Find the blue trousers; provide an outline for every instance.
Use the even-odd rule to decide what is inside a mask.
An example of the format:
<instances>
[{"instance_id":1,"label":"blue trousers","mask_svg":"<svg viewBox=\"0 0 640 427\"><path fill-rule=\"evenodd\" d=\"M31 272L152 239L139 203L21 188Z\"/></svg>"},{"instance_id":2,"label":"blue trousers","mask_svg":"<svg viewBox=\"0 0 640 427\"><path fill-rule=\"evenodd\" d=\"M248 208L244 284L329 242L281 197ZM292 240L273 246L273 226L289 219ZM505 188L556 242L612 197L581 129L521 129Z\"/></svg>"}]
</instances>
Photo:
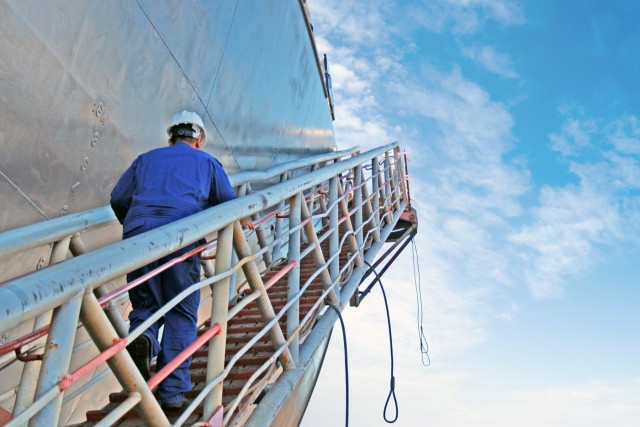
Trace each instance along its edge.
<instances>
[{"instance_id":1,"label":"blue trousers","mask_svg":"<svg viewBox=\"0 0 640 427\"><path fill-rule=\"evenodd\" d=\"M129 316L131 332L168 302L182 291L200 280L200 259L197 254L157 275L129 291L130 300L133 308ZM199 289L183 300L144 332L152 341L152 357L157 356L157 372L161 369L197 338L197 315L200 298ZM189 371L190 357L168 376L158 387L157 396L162 402L175 402L183 400L185 392L191 390L191 381ZM198 244L192 244L167 257L158 260L127 275L127 281L134 280L181 254L193 249ZM164 329L161 343L158 339L158 330L164 324ZM141 230L130 234L139 234Z\"/></svg>"}]
</instances>

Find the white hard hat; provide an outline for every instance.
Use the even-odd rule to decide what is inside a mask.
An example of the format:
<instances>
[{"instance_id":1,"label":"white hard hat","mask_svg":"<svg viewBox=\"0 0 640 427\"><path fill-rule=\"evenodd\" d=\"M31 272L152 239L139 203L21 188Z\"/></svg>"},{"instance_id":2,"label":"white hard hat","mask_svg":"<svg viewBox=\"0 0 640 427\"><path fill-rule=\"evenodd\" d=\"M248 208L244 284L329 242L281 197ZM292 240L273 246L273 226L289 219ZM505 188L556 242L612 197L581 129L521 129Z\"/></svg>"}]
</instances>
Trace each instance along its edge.
<instances>
[{"instance_id":1,"label":"white hard hat","mask_svg":"<svg viewBox=\"0 0 640 427\"><path fill-rule=\"evenodd\" d=\"M202 145L204 146L207 141L207 134L206 129L201 118L197 113L185 110L184 110L173 115L170 124L167 129L167 134L171 137L171 129L175 126L182 124L191 124L196 134L195 138L202 135Z\"/></svg>"}]
</instances>

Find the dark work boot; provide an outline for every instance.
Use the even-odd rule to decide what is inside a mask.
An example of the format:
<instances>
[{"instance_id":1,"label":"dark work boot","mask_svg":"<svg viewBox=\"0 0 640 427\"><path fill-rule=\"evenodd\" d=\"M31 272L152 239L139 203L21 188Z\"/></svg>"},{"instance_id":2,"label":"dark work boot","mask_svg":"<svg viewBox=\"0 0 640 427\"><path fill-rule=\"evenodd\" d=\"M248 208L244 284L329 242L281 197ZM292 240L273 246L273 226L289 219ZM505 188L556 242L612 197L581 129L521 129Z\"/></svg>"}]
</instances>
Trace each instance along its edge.
<instances>
[{"instance_id":1,"label":"dark work boot","mask_svg":"<svg viewBox=\"0 0 640 427\"><path fill-rule=\"evenodd\" d=\"M189 404L191 402L187 399L185 399L175 402L161 402L161 408L165 411L172 411L181 409Z\"/></svg>"},{"instance_id":2,"label":"dark work boot","mask_svg":"<svg viewBox=\"0 0 640 427\"><path fill-rule=\"evenodd\" d=\"M150 370L151 352L151 342L150 338L143 334L136 338L132 343L127 346L127 348L136 366L139 370L145 380L148 381L151 376Z\"/></svg>"}]
</instances>

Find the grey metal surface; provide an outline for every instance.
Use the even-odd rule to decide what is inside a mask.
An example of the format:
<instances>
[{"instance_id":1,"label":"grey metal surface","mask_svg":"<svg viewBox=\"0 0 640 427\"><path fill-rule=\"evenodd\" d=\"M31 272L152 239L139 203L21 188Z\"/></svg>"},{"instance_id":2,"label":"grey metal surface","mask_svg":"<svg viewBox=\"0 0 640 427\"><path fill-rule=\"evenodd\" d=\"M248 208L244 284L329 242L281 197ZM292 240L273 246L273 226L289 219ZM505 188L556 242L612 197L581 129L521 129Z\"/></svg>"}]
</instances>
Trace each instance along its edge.
<instances>
[{"instance_id":1,"label":"grey metal surface","mask_svg":"<svg viewBox=\"0 0 640 427\"><path fill-rule=\"evenodd\" d=\"M200 112L210 133L208 148L231 173L244 169L264 168L289 159L335 149L331 119L306 25L298 2L289 0L260 1L226 0L210 2L202 0L153 2L148 0L108 2L77 0L64 1L6 0L0 3L0 144L3 154L0 160L0 231L65 214L106 205L114 182L137 154L166 143L165 127L172 113L185 107Z\"/></svg>"}]
</instances>

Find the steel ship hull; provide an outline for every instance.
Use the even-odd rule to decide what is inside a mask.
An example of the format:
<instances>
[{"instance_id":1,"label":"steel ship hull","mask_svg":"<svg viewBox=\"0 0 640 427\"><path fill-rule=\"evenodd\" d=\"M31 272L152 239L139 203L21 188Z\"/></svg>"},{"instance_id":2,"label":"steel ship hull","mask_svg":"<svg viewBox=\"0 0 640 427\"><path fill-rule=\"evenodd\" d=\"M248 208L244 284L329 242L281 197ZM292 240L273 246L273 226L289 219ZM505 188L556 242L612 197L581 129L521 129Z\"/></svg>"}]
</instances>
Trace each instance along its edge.
<instances>
[{"instance_id":1,"label":"steel ship hull","mask_svg":"<svg viewBox=\"0 0 640 427\"><path fill-rule=\"evenodd\" d=\"M3 154L0 160L0 232L108 204L109 195L118 177L138 154L166 143L165 125L174 111L191 108L202 116L209 133L208 151L221 161L228 173L265 168L290 160L336 149L326 88L304 5L297 1L166 1L161 3L148 0L108 2L88 1L6 1L0 2L0 144ZM48 265L51 248L47 246L1 260L0 280L6 280ZM283 401L284 415L295 426L303 414L325 354L323 350L315 356L310 374L290 397L299 403ZM67 403L60 423L67 424L82 421L86 407L99 405L108 394L85 394ZM87 236L87 243L94 248L119 240L119 226L113 224ZM4 358L0 394L20 382L20 369ZM24 324L0 338L4 343L32 328L32 324ZM89 356L78 353L78 363ZM8 411L12 410L4 401L0 403ZM114 381L104 387L118 387Z\"/></svg>"}]
</instances>

